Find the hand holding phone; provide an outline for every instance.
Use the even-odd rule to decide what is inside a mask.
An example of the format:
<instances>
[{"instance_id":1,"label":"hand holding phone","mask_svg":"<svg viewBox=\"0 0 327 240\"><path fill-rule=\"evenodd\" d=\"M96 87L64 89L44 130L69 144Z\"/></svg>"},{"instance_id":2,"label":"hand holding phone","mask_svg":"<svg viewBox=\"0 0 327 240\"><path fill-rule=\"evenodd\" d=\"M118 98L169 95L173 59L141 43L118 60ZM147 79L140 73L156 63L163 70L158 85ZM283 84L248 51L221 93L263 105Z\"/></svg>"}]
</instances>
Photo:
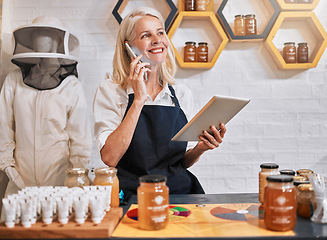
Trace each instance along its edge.
<instances>
[{"instance_id":1,"label":"hand holding phone","mask_svg":"<svg viewBox=\"0 0 327 240\"><path fill-rule=\"evenodd\" d=\"M135 52L133 51L131 47L128 43L129 42L125 42L126 49L128 54L130 57L135 59L137 56ZM147 74L145 71L144 75L145 81L149 80L147 78ZM143 62L142 59L138 62L141 63Z\"/></svg>"}]
</instances>

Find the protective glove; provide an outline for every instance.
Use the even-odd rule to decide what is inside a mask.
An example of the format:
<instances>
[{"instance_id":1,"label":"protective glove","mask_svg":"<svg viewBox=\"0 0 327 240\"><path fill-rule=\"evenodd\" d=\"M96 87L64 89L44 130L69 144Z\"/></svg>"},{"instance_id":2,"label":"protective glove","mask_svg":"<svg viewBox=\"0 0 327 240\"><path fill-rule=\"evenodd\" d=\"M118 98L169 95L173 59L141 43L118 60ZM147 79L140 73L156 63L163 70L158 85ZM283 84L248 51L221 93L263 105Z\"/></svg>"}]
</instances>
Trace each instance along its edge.
<instances>
[{"instance_id":1,"label":"protective glove","mask_svg":"<svg viewBox=\"0 0 327 240\"><path fill-rule=\"evenodd\" d=\"M8 177L10 181L12 181L16 184L18 188L22 189L25 188L25 184L23 180L18 172L15 168L16 167L10 166L6 168L5 167L5 172Z\"/></svg>"}]
</instances>

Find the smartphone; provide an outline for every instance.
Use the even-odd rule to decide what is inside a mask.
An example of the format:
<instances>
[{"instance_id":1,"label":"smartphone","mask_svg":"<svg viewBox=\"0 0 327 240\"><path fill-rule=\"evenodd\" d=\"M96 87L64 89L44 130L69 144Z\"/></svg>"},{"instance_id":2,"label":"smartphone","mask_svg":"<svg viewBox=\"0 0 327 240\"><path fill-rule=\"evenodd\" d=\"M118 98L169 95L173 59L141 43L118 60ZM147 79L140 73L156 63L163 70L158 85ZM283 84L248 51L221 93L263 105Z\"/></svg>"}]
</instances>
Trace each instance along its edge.
<instances>
[{"instance_id":1,"label":"smartphone","mask_svg":"<svg viewBox=\"0 0 327 240\"><path fill-rule=\"evenodd\" d=\"M132 48L126 41L125 43L126 49L129 56L135 58L138 56L135 52L135 50L134 52ZM145 81L147 81L147 75L146 71L144 75ZM142 61L143 57L139 62L140 63L144 62Z\"/></svg>"}]
</instances>

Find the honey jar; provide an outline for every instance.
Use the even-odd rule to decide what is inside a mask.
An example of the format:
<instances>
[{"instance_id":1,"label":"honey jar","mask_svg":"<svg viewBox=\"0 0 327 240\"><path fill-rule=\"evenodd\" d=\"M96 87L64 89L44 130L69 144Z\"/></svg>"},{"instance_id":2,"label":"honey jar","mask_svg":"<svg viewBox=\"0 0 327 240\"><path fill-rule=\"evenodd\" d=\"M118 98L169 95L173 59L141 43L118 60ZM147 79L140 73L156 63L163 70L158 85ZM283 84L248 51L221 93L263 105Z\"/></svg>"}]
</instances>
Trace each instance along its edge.
<instances>
[{"instance_id":1,"label":"honey jar","mask_svg":"<svg viewBox=\"0 0 327 240\"><path fill-rule=\"evenodd\" d=\"M197 61L200 62L208 62L208 44L205 42L200 42L198 43L197 52Z\"/></svg>"},{"instance_id":2,"label":"honey jar","mask_svg":"<svg viewBox=\"0 0 327 240\"><path fill-rule=\"evenodd\" d=\"M94 185L98 185L105 186L107 185L112 186L111 193L111 201L110 206L113 207L119 207L120 200L119 199L119 181L117 175L117 169L113 167L105 167L101 168L95 169L95 178L93 184Z\"/></svg>"},{"instance_id":3,"label":"honey jar","mask_svg":"<svg viewBox=\"0 0 327 240\"><path fill-rule=\"evenodd\" d=\"M297 60L296 55L296 50L295 43L293 42L285 42L284 44L283 53L283 57L286 63L296 63Z\"/></svg>"},{"instance_id":4,"label":"honey jar","mask_svg":"<svg viewBox=\"0 0 327 240\"><path fill-rule=\"evenodd\" d=\"M308 48L307 43L298 43L297 52L297 62L300 63L308 63Z\"/></svg>"},{"instance_id":5,"label":"honey jar","mask_svg":"<svg viewBox=\"0 0 327 240\"><path fill-rule=\"evenodd\" d=\"M66 170L66 177L64 183L64 185L70 188L74 187L78 187L83 188L83 186L89 186L90 184L90 180L88 176L88 169L84 168L70 168Z\"/></svg>"},{"instance_id":6,"label":"honey jar","mask_svg":"<svg viewBox=\"0 0 327 240\"><path fill-rule=\"evenodd\" d=\"M297 198L297 215L306 218L310 218L312 215L314 211L314 204L315 199L314 192L313 188L311 184L303 184L303 183L298 185Z\"/></svg>"},{"instance_id":7,"label":"honey jar","mask_svg":"<svg viewBox=\"0 0 327 240\"><path fill-rule=\"evenodd\" d=\"M195 62L197 58L196 57L196 43L191 41L187 42L185 42L184 53L184 62Z\"/></svg>"},{"instance_id":8,"label":"honey jar","mask_svg":"<svg viewBox=\"0 0 327 240\"><path fill-rule=\"evenodd\" d=\"M257 22L254 14L247 14L249 15L245 15L245 35L257 35Z\"/></svg>"},{"instance_id":9,"label":"honey jar","mask_svg":"<svg viewBox=\"0 0 327 240\"><path fill-rule=\"evenodd\" d=\"M195 11L195 0L184 0L185 6L184 4L185 11Z\"/></svg>"},{"instance_id":10,"label":"honey jar","mask_svg":"<svg viewBox=\"0 0 327 240\"><path fill-rule=\"evenodd\" d=\"M264 204L264 222L267 229L277 231L288 231L294 229L296 222L296 206L297 208L296 192L293 184L293 180L292 176L282 175L273 175L267 177L268 184L265 189Z\"/></svg>"},{"instance_id":11,"label":"honey jar","mask_svg":"<svg viewBox=\"0 0 327 240\"><path fill-rule=\"evenodd\" d=\"M237 36L244 36L245 34L245 20L243 15L235 15L234 24L234 35Z\"/></svg>"},{"instance_id":12,"label":"honey jar","mask_svg":"<svg viewBox=\"0 0 327 240\"><path fill-rule=\"evenodd\" d=\"M169 189L166 185L166 177L159 175L146 175L141 177L140 178L140 185L137 190L138 212L138 220L140 228L146 230L158 230L162 229L166 227L168 223L169 201Z\"/></svg>"},{"instance_id":13,"label":"honey jar","mask_svg":"<svg viewBox=\"0 0 327 240\"><path fill-rule=\"evenodd\" d=\"M273 175L277 175L279 174L278 167L279 169L279 165L274 163L264 163L260 165L261 170L259 173L259 200L261 204L264 204L264 190L267 185L267 179L266 181L267 176Z\"/></svg>"},{"instance_id":14,"label":"honey jar","mask_svg":"<svg viewBox=\"0 0 327 240\"><path fill-rule=\"evenodd\" d=\"M206 11L207 9L207 5L209 0L195 0L195 10L198 11Z\"/></svg>"}]
</instances>

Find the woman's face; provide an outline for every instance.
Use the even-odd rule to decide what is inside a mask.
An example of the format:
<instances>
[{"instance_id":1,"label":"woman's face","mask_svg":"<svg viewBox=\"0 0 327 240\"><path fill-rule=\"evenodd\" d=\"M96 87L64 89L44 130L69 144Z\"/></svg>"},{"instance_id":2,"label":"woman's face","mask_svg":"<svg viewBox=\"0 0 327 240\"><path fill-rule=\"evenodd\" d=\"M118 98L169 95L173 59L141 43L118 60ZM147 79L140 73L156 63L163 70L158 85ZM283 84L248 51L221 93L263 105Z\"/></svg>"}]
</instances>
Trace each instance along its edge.
<instances>
[{"instance_id":1,"label":"woman's face","mask_svg":"<svg viewBox=\"0 0 327 240\"><path fill-rule=\"evenodd\" d=\"M135 40L134 38L133 44L140 52L144 57L149 59L152 64L158 64L164 62L166 58L168 45L168 41L166 36L165 31L162 26L160 21L156 18L151 16L144 16L136 22L134 30L136 35Z\"/></svg>"}]
</instances>

